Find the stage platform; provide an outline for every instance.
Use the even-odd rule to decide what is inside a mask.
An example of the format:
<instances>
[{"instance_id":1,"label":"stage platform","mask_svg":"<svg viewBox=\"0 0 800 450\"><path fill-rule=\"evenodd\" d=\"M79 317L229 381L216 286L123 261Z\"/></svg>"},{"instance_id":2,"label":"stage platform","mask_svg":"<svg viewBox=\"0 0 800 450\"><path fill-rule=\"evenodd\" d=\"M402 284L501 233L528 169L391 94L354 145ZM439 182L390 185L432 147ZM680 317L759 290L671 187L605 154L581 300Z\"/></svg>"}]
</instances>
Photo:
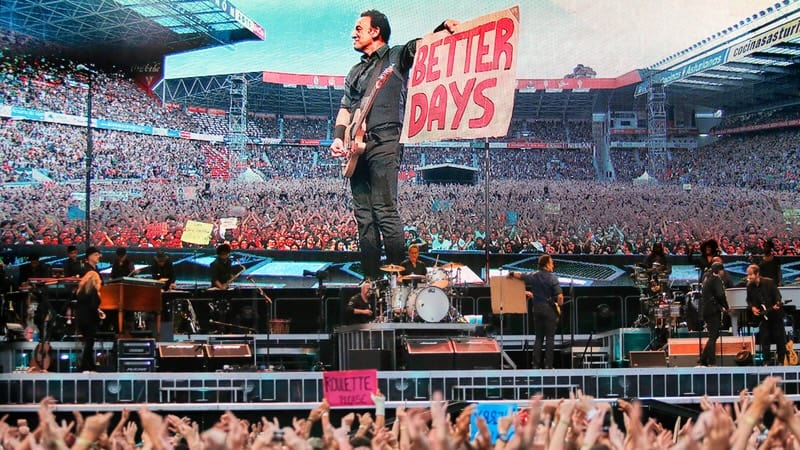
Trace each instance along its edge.
<instances>
[{"instance_id":1,"label":"stage platform","mask_svg":"<svg viewBox=\"0 0 800 450\"><path fill-rule=\"evenodd\" d=\"M473 336L479 327L471 324L385 324L346 325L331 333L250 335L177 335L169 342L148 341L156 348L171 346L184 348L245 343L250 352L236 359L208 360L186 358L177 360L179 369L163 370L167 366L156 356L141 358L116 356L122 344L113 340L95 343L101 372L95 373L74 373L81 342L52 342L53 373L27 372L35 342L4 343L0 345L0 358L5 372L0 379L0 412L34 412L41 397L49 395L57 400L59 410L116 411L146 402L155 411L283 411L306 410L322 400L322 371L339 368L323 360L342 361L342 349L360 350L373 345L390 349L403 335L449 336L445 339L487 339L495 341L504 356L493 354L495 369L473 370L377 370L379 388L386 395L388 409L403 405L426 405L434 391L442 391L446 400L453 402L489 401L525 403L532 394L542 392L546 398L564 398L574 389L602 399L629 398L651 399L671 404L697 405L704 395L724 401L734 400L742 389L753 389L765 376L774 375L784 379L782 387L792 400L800 402L800 374L795 366L758 367L754 366L615 368L621 365L616 359L622 353L642 350L652 336L649 329L618 329L595 336L583 335L558 335L556 340L562 369L530 370L525 365L534 339L534 335L507 335L484 338ZM432 355L437 364L443 364L441 355ZM697 338L681 343L682 351ZM651 352L661 354L661 360L670 365L663 352ZM143 359L151 361L146 365L135 365ZM324 358L327 348L337 349ZM121 365L123 360L133 365Z\"/></svg>"}]
</instances>

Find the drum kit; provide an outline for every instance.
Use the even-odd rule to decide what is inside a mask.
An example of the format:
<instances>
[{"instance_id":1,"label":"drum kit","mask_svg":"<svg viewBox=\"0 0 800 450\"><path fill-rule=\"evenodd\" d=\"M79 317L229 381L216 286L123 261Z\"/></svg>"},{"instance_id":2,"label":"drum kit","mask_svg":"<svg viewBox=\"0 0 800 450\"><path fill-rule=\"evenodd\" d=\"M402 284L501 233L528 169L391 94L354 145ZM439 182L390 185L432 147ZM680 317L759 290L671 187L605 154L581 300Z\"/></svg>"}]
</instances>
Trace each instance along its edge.
<instances>
[{"instance_id":1,"label":"drum kit","mask_svg":"<svg viewBox=\"0 0 800 450\"><path fill-rule=\"evenodd\" d=\"M697 283L691 285L691 290L687 293L672 290L669 280L669 273L667 268L656 263L650 268L639 265L634 266L633 276L635 285L640 291L640 313L634 324L635 326L665 329L676 329L686 321L687 310L690 304L698 305L701 295L701 285Z\"/></svg>"},{"instance_id":2,"label":"drum kit","mask_svg":"<svg viewBox=\"0 0 800 450\"><path fill-rule=\"evenodd\" d=\"M401 265L386 265L379 268L388 274L389 278L378 282L372 287L375 291L377 300L377 309L376 322L426 322L430 323L447 322L457 322L463 320L462 316L454 305L453 299L460 299L461 292L460 269L463 265L459 263L451 263L429 269L427 275L412 274L403 276L398 275L405 269Z\"/></svg>"}]
</instances>

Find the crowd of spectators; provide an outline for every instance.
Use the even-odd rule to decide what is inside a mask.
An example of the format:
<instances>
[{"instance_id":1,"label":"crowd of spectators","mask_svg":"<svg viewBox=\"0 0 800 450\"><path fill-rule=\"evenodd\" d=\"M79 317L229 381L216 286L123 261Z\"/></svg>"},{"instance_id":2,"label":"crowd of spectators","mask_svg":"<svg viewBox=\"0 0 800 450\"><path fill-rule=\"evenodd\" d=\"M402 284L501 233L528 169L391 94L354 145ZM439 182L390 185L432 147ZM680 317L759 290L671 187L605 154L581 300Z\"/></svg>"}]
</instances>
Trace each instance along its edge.
<instances>
[{"instance_id":1,"label":"crowd of spectators","mask_svg":"<svg viewBox=\"0 0 800 450\"><path fill-rule=\"evenodd\" d=\"M596 182L592 149L491 149L488 175L491 186L489 234L484 229L484 185L423 185L412 175L418 167L436 164L454 164L477 168L481 177L486 173L484 149L469 147L407 147L403 158L400 203L409 242L416 240L429 250L478 250L487 245L496 252L549 251L568 253L645 253L654 240L663 240L671 253L687 253L695 243L712 237L725 244L726 253L745 253L752 236L773 238L779 243L778 254L791 254L798 245L797 219L800 130L779 130L724 138L698 150L671 150L660 185L634 185L629 181L641 174L648 163L646 151L614 149L612 155L618 183ZM227 240L239 248L300 249L358 249L358 244L340 159L332 159L326 147L291 144L248 145L244 155L233 155L223 146L189 140L95 129L93 170L95 186L92 245L179 246L182 226L188 219L216 223L223 217L238 217L240 226L212 242ZM1 230L3 244L41 243L68 244L84 240L81 210L85 159L85 128L7 118L0 121L0 149L5 157L0 170L5 187L0 192L5 205ZM83 115L86 76L79 74L72 62L2 54L4 103ZM119 121L194 129L202 123L225 130L221 117L161 107L121 74L100 73L96 77L97 115ZM252 117L251 123L267 136L289 139L325 139L330 123L326 118ZM533 139L557 141L590 139L590 121L514 121L511 134L524 134ZM236 180L241 168L250 168L260 182Z\"/></svg>"},{"instance_id":2,"label":"crowd of spectators","mask_svg":"<svg viewBox=\"0 0 800 450\"><path fill-rule=\"evenodd\" d=\"M729 116L725 116L720 123L711 130L718 131L746 126L759 125L777 122L800 119L800 106L794 105L781 108Z\"/></svg>"},{"instance_id":3,"label":"crowd of spectators","mask_svg":"<svg viewBox=\"0 0 800 450\"><path fill-rule=\"evenodd\" d=\"M712 238L724 243L723 250L731 254L746 254L752 237L772 237L778 246L776 254L793 254L800 244L797 224L785 220L784 211L800 205L798 193L786 191L761 191L737 187L695 186L690 192L675 184L639 185L628 183L599 183L587 180L533 180L498 179L490 181L489 213L491 221L488 239L484 228L484 186L401 183L399 197L402 218L409 231L407 239L419 242L427 249L458 250L482 249L481 240L494 252L544 251L599 254L646 253L654 240L662 241L672 254L686 254L701 240ZM96 187L95 196L101 198L93 212L93 244L114 246L179 247L181 230L188 219L218 224L221 217L239 217L238 227L225 236L215 232L212 244L227 240L235 247L293 250L312 240L311 249L335 249L340 241L349 249L357 248L357 235L349 204L349 192L342 178L290 178L276 175L267 182L219 181L187 180L164 180L107 182ZM21 186L0 190L0 198L6 206L0 232L3 244L45 243L68 244L81 240L82 215L70 221L70 208L81 207L81 185L58 183L45 186Z\"/></svg>"},{"instance_id":4,"label":"crowd of spectators","mask_svg":"<svg viewBox=\"0 0 800 450\"><path fill-rule=\"evenodd\" d=\"M141 405L134 415L125 409L113 425L111 412L85 416L75 410L70 420L57 421L54 398L46 397L40 401L37 426L31 427L25 418L12 424L0 420L0 440L4 449L34 448L63 449L84 449L91 448L133 450L139 446L146 449L309 450L344 450L357 449L390 450L430 449L449 450L517 450L538 449L547 450L600 449L615 450L642 449L704 450L796 448L800 435L800 414L791 399L781 389L779 377L766 377L750 391L743 389L737 401L725 405L704 397L695 418L665 424L647 415L640 401L620 399L612 403L573 392L563 399L545 399L537 394L518 410L485 417L476 413L478 406L473 404L450 408L438 391L434 393L428 407L408 408L401 406L387 416L385 397L378 392L372 396L374 407L352 410L333 410L325 399L301 417L294 416L290 423L264 417L250 421L226 411L213 426L205 430L189 418L168 414L163 416Z\"/></svg>"},{"instance_id":5,"label":"crowd of spectators","mask_svg":"<svg viewBox=\"0 0 800 450\"><path fill-rule=\"evenodd\" d=\"M0 171L3 182L32 181L31 169L36 169L43 175L55 182L78 180L85 175L86 129L74 126L4 119L0 119L0 151L5 155ZM95 178L99 180L127 178L175 178L179 176L203 175L206 171L201 141L194 141L108 130L93 130L93 170Z\"/></svg>"},{"instance_id":6,"label":"crowd of spectators","mask_svg":"<svg viewBox=\"0 0 800 450\"><path fill-rule=\"evenodd\" d=\"M733 186L752 189L797 191L800 171L800 129L782 129L739 135L724 136L712 144L694 149L671 149L665 162L666 176L662 182L712 186ZM612 149L611 153L618 181L629 181L641 175L647 167L647 154L640 149Z\"/></svg>"}]
</instances>

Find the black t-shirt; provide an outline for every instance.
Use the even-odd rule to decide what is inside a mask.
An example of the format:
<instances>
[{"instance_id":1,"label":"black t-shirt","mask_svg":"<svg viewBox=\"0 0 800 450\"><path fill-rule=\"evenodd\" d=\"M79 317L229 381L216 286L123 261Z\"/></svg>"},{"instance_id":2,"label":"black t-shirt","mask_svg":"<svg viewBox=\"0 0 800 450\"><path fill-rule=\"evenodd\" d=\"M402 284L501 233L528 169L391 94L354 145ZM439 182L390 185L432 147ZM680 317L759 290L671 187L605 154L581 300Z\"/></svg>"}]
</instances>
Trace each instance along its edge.
<instances>
[{"instance_id":1,"label":"black t-shirt","mask_svg":"<svg viewBox=\"0 0 800 450\"><path fill-rule=\"evenodd\" d=\"M346 318L349 324L369 323L372 319L372 316L364 314L355 314L354 309L371 309L371 305L361 297L360 293L351 297L346 304Z\"/></svg>"}]
</instances>

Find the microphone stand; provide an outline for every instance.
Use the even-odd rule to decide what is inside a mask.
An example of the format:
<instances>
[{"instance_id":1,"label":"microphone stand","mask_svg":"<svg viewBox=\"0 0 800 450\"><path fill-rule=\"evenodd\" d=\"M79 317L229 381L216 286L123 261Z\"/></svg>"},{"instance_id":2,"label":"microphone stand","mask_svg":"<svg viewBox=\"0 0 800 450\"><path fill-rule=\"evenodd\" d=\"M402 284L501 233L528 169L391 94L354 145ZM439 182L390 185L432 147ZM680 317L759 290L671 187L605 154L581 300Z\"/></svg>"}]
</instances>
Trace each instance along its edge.
<instances>
[{"instance_id":1,"label":"microphone stand","mask_svg":"<svg viewBox=\"0 0 800 450\"><path fill-rule=\"evenodd\" d=\"M217 325L224 326L231 328L234 328L242 330L246 330L248 334L254 334L255 332L254 328L246 327L241 325L230 323L218 321L209 319L209 323Z\"/></svg>"},{"instance_id":2,"label":"microphone stand","mask_svg":"<svg viewBox=\"0 0 800 450\"><path fill-rule=\"evenodd\" d=\"M328 320L326 310L326 290L324 283L325 276L317 272L317 280L318 284L317 291L317 295L320 301L320 324L322 328L319 332L319 334L324 332L327 333L328 329ZM323 371L325 366L321 360L318 360L315 367ZM321 340L318 335L318 349L321 348ZM317 353L321 353L319 349Z\"/></svg>"},{"instance_id":3,"label":"microphone stand","mask_svg":"<svg viewBox=\"0 0 800 450\"><path fill-rule=\"evenodd\" d=\"M248 275L246 278L249 281L251 281L258 291L260 295L264 298L267 303L267 317L266 340L266 364L269 368L270 358L270 335L271 331L272 309L272 299L264 292L262 288L258 285L253 277Z\"/></svg>"}]
</instances>

